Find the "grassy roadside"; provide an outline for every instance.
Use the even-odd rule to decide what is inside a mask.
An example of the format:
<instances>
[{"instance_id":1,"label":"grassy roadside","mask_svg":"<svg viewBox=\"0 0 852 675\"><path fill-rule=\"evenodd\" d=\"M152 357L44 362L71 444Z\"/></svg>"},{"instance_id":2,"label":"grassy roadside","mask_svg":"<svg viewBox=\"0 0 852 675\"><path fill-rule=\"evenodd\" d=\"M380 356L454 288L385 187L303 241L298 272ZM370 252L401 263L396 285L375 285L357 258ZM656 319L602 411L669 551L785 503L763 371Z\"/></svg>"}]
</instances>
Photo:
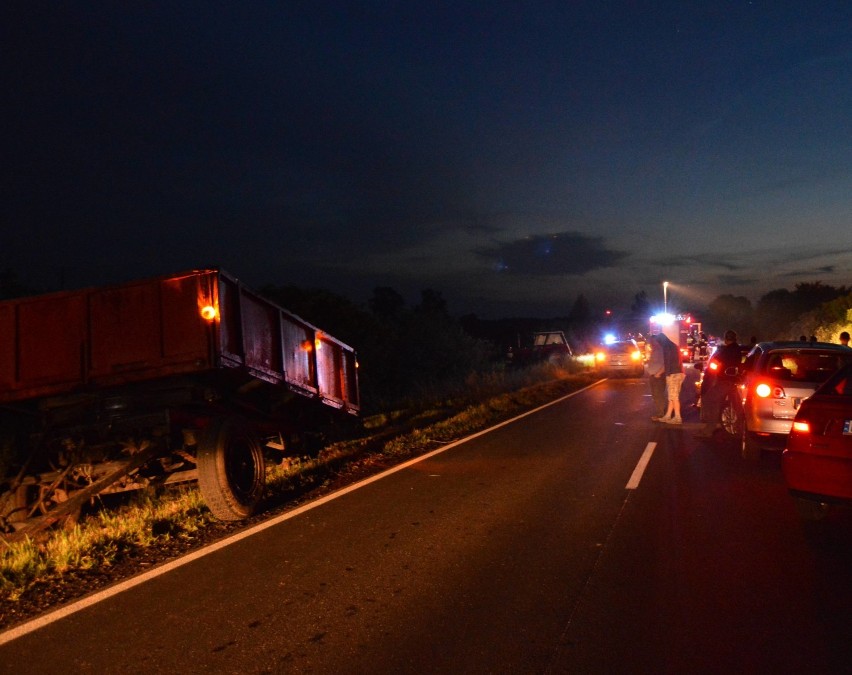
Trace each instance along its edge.
<instances>
[{"instance_id":1,"label":"grassy roadside","mask_svg":"<svg viewBox=\"0 0 852 675\"><path fill-rule=\"evenodd\" d=\"M328 446L315 459L296 458L268 469L267 486L271 504L283 509L297 500L310 498L470 434L583 387L596 380L594 374L584 371L569 373L558 369L542 368L494 381L469 381L465 394L413 414L379 416L364 421L370 436ZM80 572L105 571L145 551L159 547L185 548L204 539L204 533L217 525L195 486L159 495L141 494L134 502L112 510L100 510L71 529L54 531L43 541L30 540L5 546L0 552L0 603L15 603L49 583L72 583ZM5 623L0 611L0 626Z\"/></svg>"}]
</instances>

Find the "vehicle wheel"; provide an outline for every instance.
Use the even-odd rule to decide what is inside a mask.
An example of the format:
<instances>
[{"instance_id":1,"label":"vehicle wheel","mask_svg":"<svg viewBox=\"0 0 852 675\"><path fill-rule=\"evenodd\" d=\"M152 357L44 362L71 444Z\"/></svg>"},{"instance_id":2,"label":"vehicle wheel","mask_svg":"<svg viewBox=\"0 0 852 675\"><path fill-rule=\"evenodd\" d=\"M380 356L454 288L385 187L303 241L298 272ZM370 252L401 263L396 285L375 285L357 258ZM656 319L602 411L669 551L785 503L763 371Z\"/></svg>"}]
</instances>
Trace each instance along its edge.
<instances>
[{"instance_id":1,"label":"vehicle wheel","mask_svg":"<svg viewBox=\"0 0 852 675\"><path fill-rule=\"evenodd\" d=\"M740 436L743 432L743 421L741 407L727 398L722 408L720 421L722 427L726 433L732 436Z\"/></svg>"},{"instance_id":2,"label":"vehicle wheel","mask_svg":"<svg viewBox=\"0 0 852 675\"><path fill-rule=\"evenodd\" d=\"M755 461L760 459L762 450L760 446L756 444L750 436L748 431L744 431L742 437L742 449L741 453L743 458L750 461Z\"/></svg>"},{"instance_id":3,"label":"vehicle wheel","mask_svg":"<svg viewBox=\"0 0 852 675\"><path fill-rule=\"evenodd\" d=\"M238 417L226 417L212 422L199 439L197 454L198 482L205 501L215 517L229 521L242 519L251 515L262 497L265 481L265 468L261 444L248 422Z\"/></svg>"},{"instance_id":4,"label":"vehicle wheel","mask_svg":"<svg viewBox=\"0 0 852 675\"><path fill-rule=\"evenodd\" d=\"M818 521L823 519L828 513L830 509L830 505L826 503L803 498L795 498L796 507L801 519L807 521Z\"/></svg>"}]
</instances>

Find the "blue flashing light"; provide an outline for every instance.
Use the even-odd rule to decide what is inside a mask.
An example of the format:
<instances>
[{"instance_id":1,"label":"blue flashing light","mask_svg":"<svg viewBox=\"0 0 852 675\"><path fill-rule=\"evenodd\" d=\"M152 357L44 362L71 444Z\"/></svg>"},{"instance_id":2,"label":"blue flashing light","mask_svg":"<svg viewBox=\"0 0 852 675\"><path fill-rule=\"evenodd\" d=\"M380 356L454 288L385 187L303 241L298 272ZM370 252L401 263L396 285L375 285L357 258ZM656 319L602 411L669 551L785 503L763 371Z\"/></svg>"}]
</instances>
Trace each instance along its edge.
<instances>
[{"instance_id":1,"label":"blue flashing light","mask_svg":"<svg viewBox=\"0 0 852 675\"><path fill-rule=\"evenodd\" d=\"M604 336L604 343L607 344L613 344L616 340L616 336L610 333L609 333Z\"/></svg>"}]
</instances>

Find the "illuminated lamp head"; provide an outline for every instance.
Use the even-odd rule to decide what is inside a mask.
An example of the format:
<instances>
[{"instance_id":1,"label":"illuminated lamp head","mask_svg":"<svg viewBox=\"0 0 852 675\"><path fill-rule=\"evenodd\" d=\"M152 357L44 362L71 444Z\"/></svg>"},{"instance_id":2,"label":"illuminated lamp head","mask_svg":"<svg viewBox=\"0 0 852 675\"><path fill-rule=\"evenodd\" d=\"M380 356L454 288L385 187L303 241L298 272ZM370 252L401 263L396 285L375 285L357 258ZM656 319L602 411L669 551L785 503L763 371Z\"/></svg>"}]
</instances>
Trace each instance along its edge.
<instances>
[{"instance_id":1,"label":"illuminated lamp head","mask_svg":"<svg viewBox=\"0 0 852 675\"><path fill-rule=\"evenodd\" d=\"M201 317L207 321L212 321L216 319L218 315L218 312L215 306L208 304L200 308Z\"/></svg>"},{"instance_id":2,"label":"illuminated lamp head","mask_svg":"<svg viewBox=\"0 0 852 675\"><path fill-rule=\"evenodd\" d=\"M663 313L661 314L655 315L650 318L650 322L663 326L663 325L667 326L673 324L675 320L675 316L669 313Z\"/></svg>"},{"instance_id":3,"label":"illuminated lamp head","mask_svg":"<svg viewBox=\"0 0 852 675\"><path fill-rule=\"evenodd\" d=\"M769 397L772 393L772 389L767 383L761 383L756 387L755 392L760 398L765 398Z\"/></svg>"}]
</instances>

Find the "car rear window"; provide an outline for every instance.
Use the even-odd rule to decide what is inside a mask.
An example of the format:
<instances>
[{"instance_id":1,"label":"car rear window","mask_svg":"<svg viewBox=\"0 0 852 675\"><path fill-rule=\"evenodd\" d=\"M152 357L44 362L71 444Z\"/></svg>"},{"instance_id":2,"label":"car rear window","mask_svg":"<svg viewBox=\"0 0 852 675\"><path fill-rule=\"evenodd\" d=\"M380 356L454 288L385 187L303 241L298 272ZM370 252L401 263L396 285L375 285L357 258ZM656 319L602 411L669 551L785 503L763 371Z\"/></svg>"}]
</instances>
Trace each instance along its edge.
<instances>
[{"instance_id":1,"label":"car rear window","mask_svg":"<svg viewBox=\"0 0 852 675\"><path fill-rule=\"evenodd\" d=\"M764 371L767 375L780 379L813 382L824 382L842 367L852 362L852 357L834 352L821 352L813 350L805 350L783 351L772 351L767 355Z\"/></svg>"},{"instance_id":2,"label":"car rear window","mask_svg":"<svg viewBox=\"0 0 852 675\"><path fill-rule=\"evenodd\" d=\"M609 351L615 353L628 353L636 350L638 348L631 343L613 343L609 345Z\"/></svg>"},{"instance_id":3,"label":"car rear window","mask_svg":"<svg viewBox=\"0 0 852 675\"><path fill-rule=\"evenodd\" d=\"M852 399L852 365L848 365L836 373L820 387L819 393L825 395L834 395Z\"/></svg>"}]
</instances>

